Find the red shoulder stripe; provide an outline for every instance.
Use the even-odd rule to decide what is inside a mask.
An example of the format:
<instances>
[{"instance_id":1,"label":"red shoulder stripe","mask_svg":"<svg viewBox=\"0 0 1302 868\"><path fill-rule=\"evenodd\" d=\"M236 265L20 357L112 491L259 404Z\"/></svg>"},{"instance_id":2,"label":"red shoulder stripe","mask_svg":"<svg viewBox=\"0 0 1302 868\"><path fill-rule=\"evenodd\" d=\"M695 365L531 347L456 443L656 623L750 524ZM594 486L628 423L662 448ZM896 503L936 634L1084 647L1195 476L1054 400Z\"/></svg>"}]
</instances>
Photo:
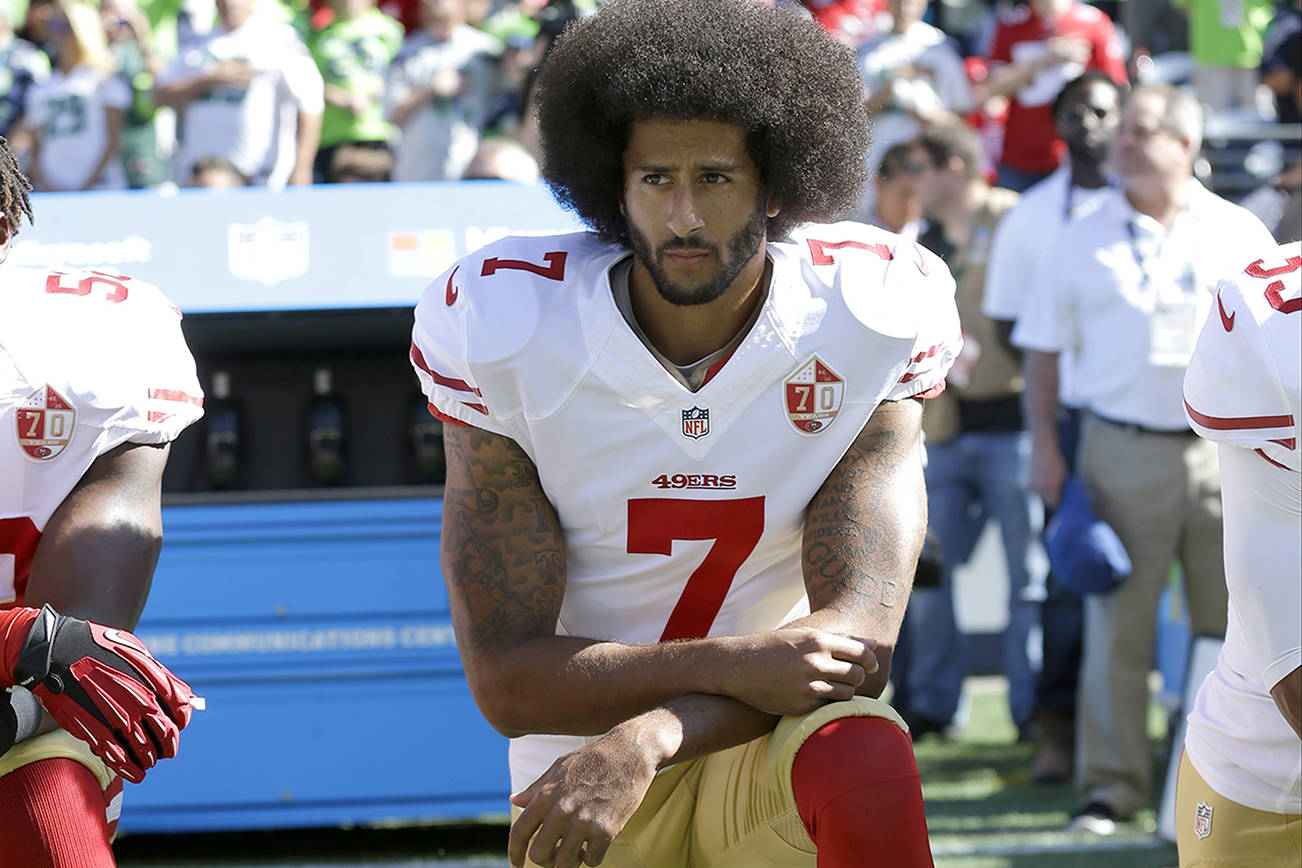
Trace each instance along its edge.
<instances>
[{"instance_id":1,"label":"red shoulder stripe","mask_svg":"<svg viewBox=\"0 0 1302 868\"><path fill-rule=\"evenodd\" d=\"M432 370L425 360L417 345L412 341L410 353L411 358L416 365L433 379L436 384L459 391L469 392L482 398L482 393L475 387L464 381L442 375Z\"/></svg>"}]
</instances>

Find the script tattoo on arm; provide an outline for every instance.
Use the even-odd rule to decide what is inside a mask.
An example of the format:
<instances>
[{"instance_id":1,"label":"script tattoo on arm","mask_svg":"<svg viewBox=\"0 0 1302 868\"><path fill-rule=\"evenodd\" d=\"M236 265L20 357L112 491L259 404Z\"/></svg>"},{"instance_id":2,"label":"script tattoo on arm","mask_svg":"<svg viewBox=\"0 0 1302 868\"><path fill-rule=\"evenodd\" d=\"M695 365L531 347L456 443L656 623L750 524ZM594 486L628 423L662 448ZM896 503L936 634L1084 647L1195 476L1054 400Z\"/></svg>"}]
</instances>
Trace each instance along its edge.
<instances>
[{"instance_id":1,"label":"script tattoo on arm","mask_svg":"<svg viewBox=\"0 0 1302 868\"><path fill-rule=\"evenodd\" d=\"M802 554L804 578L812 612L829 610L836 615L837 628L893 646L910 590L926 526L926 501L922 475L920 432L921 408L916 400L882 403L813 498L807 512Z\"/></svg>"},{"instance_id":2,"label":"script tattoo on arm","mask_svg":"<svg viewBox=\"0 0 1302 868\"><path fill-rule=\"evenodd\" d=\"M516 642L554 633L564 591L565 549L559 520L543 489L535 466L521 447L509 438L470 427L448 424L443 428L448 470L443 504L442 561L456 635L468 671L482 654L508 650Z\"/></svg>"}]
</instances>

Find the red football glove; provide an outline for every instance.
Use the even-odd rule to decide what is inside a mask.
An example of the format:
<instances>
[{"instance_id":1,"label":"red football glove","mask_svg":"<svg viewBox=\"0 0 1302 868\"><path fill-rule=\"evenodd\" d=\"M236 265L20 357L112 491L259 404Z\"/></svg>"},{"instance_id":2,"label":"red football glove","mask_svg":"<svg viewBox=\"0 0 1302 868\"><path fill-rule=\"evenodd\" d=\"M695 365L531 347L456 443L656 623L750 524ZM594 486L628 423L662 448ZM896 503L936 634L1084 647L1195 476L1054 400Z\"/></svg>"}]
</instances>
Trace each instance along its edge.
<instances>
[{"instance_id":1,"label":"red football glove","mask_svg":"<svg viewBox=\"0 0 1302 868\"><path fill-rule=\"evenodd\" d=\"M0 612L0 687L16 684L29 688L61 727L87 743L105 764L129 781L140 782L158 759L176 756L180 731L191 719L193 694L189 686L156 661L138 638L129 632L58 614L49 604L42 609L20 608Z\"/></svg>"}]
</instances>

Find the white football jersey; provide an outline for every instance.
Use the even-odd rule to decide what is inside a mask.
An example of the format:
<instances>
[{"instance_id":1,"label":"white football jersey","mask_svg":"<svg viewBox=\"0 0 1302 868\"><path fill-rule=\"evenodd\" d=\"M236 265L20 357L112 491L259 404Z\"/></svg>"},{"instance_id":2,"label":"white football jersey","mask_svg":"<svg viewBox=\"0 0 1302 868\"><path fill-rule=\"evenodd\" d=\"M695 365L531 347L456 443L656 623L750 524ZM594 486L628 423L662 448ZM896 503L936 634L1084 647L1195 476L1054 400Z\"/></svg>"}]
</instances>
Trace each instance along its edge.
<instances>
[{"instance_id":1,"label":"white football jersey","mask_svg":"<svg viewBox=\"0 0 1302 868\"><path fill-rule=\"evenodd\" d=\"M160 443L170 441L202 414L202 394L195 373L195 365L180 331L180 313L155 286L113 273L77 270L53 271L0 264L0 608L23 604L28 568L45 524L97 457L124 443Z\"/></svg>"},{"instance_id":2,"label":"white football jersey","mask_svg":"<svg viewBox=\"0 0 1302 868\"><path fill-rule=\"evenodd\" d=\"M1302 810L1302 759L1298 739L1270 696L1269 689L1302 663L1302 462L1299 458L1302 419L1302 244L1294 243L1263 252L1238 273L1219 283L1216 305L1202 331L1184 382L1186 412L1197 433L1219 443L1225 532L1225 571L1230 603L1226 637L1216 666L1200 687L1189 720L1186 745L1192 764L1217 793L1256 810L1295 814Z\"/></svg>"},{"instance_id":3,"label":"white football jersey","mask_svg":"<svg viewBox=\"0 0 1302 868\"><path fill-rule=\"evenodd\" d=\"M877 228L848 222L804 227L784 242L768 244L772 285L754 326L724 364L694 393L669 374L630 328L611 294L610 271L631 253L588 234L503 239L463 259L427 289L417 307L411 358L432 408L440 417L511 437L529 454L564 530L568 568L558 633L636 644L768 630L808 612L800 560L805 508L880 402L937 393L961 343L952 278L941 260L913 242ZM583 739L527 735L511 745L513 787L523 787Z\"/></svg>"}]
</instances>

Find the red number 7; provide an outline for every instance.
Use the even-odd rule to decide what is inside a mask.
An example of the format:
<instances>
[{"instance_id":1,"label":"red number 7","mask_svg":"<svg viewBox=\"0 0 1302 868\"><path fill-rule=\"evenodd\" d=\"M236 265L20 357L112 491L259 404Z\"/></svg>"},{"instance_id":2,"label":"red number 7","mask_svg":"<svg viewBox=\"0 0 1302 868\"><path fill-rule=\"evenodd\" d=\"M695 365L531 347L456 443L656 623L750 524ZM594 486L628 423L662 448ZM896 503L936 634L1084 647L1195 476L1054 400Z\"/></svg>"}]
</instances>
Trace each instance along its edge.
<instances>
[{"instance_id":1,"label":"red number 7","mask_svg":"<svg viewBox=\"0 0 1302 868\"><path fill-rule=\"evenodd\" d=\"M869 243L852 240L848 240L837 242L828 242L809 238L807 242L811 252L811 262L815 265L834 264L834 256L827 251L835 249L850 248L866 250L887 261L893 259L893 254L887 245L880 243Z\"/></svg>"},{"instance_id":2,"label":"red number 7","mask_svg":"<svg viewBox=\"0 0 1302 868\"><path fill-rule=\"evenodd\" d=\"M483 262L481 270L481 276L492 276L499 270L521 270L531 272L551 280L563 281L567 253L563 251L546 252L542 257L547 266L523 260L509 259L500 259L496 257L487 258Z\"/></svg>"},{"instance_id":3,"label":"red number 7","mask_svg":"<svg viewBox=\"0 0 1302 868\"><path fill-rule=\"evenodd\" d=\"M662 498L630 499L628 503L628 553L671 555L673 540L716 540L705 558L689 578L660 638L660 642L706 637L720 609L738 570L753 551L763 533L765 497L722 500L697 500Z\"/></svg>"}]
</instances>

